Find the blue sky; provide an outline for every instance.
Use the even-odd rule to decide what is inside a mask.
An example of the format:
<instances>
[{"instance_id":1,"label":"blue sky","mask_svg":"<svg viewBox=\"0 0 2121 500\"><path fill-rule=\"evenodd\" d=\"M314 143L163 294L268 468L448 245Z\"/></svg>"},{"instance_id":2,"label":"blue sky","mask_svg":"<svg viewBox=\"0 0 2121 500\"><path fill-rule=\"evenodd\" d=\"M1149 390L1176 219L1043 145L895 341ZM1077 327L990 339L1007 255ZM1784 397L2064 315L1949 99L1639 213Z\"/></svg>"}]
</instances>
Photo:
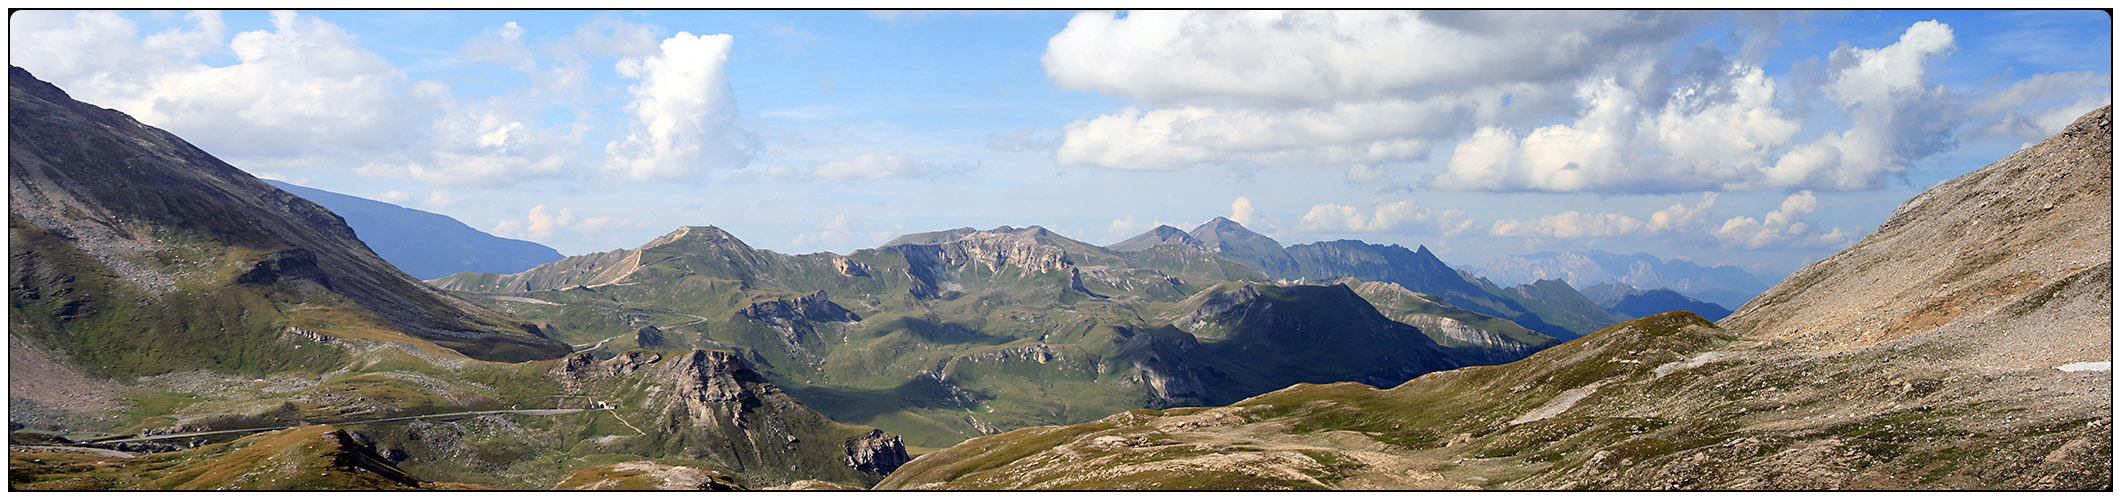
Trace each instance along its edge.
<instances>
[{"instance_id":1,"label":"blue sky","mask_svg":"<svg viewBox=\"0 0 2121 500\"><path fill-rule=\"evenodd\" d=\"M853 251L910 231L1039 224L1090 243L1109 244L1163 223L1185 228L1225 215L1289 244L1343 238L1429 247L1457 266L1499 254L1594 248L1736 265L1774 278L1853 243L1915 192L1993 161L2111 100L2111 19L2099 11L1393 12L338 11L112 12L35 11L10 18L10 61L92 103L162 126L253 174L450 215L488 232L542 242L570 255L634 246L681 225L720 225L755 246L784 252Z\"/></svg>"}]
</instances>

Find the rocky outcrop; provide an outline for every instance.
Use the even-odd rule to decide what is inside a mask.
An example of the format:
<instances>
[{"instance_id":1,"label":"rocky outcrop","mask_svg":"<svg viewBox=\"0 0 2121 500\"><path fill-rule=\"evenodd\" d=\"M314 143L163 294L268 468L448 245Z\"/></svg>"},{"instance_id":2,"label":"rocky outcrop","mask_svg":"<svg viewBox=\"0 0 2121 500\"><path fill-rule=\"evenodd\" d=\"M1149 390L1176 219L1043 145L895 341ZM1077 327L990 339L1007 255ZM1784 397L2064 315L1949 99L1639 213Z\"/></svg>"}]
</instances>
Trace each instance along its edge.
<instances>
[{"instance_id":1,"label":"rocky outcrop","mask_svg":"<svg viewBox=\"0 0 2121 500\"><path fill-rule=\"evenodd\" d=\"M835 255L831 257L830 261L835 271L844 276L853 277L866 277L870 276L871 269L868 265L840 256Z\"/></svg>"},{"instance_id":2,"label":"rocky outcrop","mask_svg":"<svg viewBox=\"0 0 2121 500\"><path fill-rule=\"evenodd\" d=\"M797 321L826 322L855 322L861 319L858 315L830 301L823 289L811 294L798 297L755 302L739 310L737 314L746 318L776 324L785 324Z\"/></svg>"},{"instance_id":3,"label":"rocky outcrop","mask_svg":"<svg viewBox=\"0 0 2121 500\"><path fill-rule=\"evenodd\" d=\"M1070 267L1070 282L1069 286L1071 290L1084 294L1095 299L1105 299L1110 297L1088 290L1085 286L1080 268Z\"/></svg>"},{"instance_id":4,"label":"rocky outcrop","mask_svg":"<svg viewBox=\"0 0 2121 500\"><path fill-rule=\"evenodd\" d=\"M682 405L695 420L712 419L716 409L710 403L743 401L767 392L778 393L778 388L770 384L736 355L722 351L694 350L677 355L667 362L663 362L651 378L668 394L661 401ZM744 420L737 419L740 426Z\"/></svg>"},{"instance_id":5,"label":"rocky outcrop","mask_svg":"<svg viewBox=\"0 0 2121 500\"><path fill-rule=\"evenodd\" d=\"M846 465L858 471L875 474L881 476L889 474L912 460L904 446L900 437L876 429L866 436L846 441L847 454L845 458Z\"/></svg>"}]
</instances>

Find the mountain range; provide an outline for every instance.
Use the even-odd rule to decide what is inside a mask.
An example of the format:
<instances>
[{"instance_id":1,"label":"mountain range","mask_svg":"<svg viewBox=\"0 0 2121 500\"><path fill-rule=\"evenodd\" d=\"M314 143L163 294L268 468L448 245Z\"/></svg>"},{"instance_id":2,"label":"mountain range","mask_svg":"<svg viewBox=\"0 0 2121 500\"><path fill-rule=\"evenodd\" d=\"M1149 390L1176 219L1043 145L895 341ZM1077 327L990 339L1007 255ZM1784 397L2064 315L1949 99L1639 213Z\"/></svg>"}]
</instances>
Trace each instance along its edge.
<instances>
[{"instance_id":1,"label":"mountain range","mask_svg":"<svg viewBox=\"0 0 2121 500\"><path fill-rule=\"evenodd\" d=\"M475 229L449 216L403 207L388 203L270 180L265 180L268 184L322 206L343 218L345 222L370 249L394 266L417 278L432 279L462 272L514 273L560 259L563 255L549 247L533 242L499 237Z\"/></svg>"},{"instance_id":2,"label":"mountain range","mask_svg":"<svg viewBox=\"0 0 2121 500\"><path fill-rule=\"evenodd\" d=\"M1640 289L1666 288L1693 297L1716 303L1727 309L1739 307L1759 293L1767 289L1767 285L1754 275L1738 267L1726 265L1706 267L1681 259L1662 259L1646 253L1622 255L1596 250L1583 251L1552 251L1491 257L1467 266L1468 271L1505 285L1529 283L1547 279L1563 280L1579 288L1614 283Z\"/></svg>"},{"instance_id":3,"label":"mountain range","mask_svg":"<svg viewBox=\"0 0 2121 500\"><path fill-rule=\"evenodd\" d=\"M609 352L638 347L727 349L753 361L767 377L837 420L894 429L915 447L940 447L999 430L1082 421L1129 408L1224 404L1300 382L1359 381L1390 386L1429 371L1513 360L1559 342L1552 336L1454 304L1445 296L1357 280L1276 282L1251 265L1230 259L1205 244L1114 245L1131 251L1090 245L1038 227L964 228L906 235L854 253L789 255L754 248L717 227L686 227L632 249L570 257L517 274L463 273L431 281L472 301L553 326L560 339ZM1281 250L1273 241L1220 218L1178 241L1256 242L1229 248ZM1459 294L1480 292L1438 261L1432 267L1460 284Z\"/></svg>"},{"instance_id":4,"label":"mountain range","mask_svg":"<svg viewBox=\"0 0 2121 500\"><path fill-rule=\"evenodd\" d=\"M250 176L170 134L86 103L16 68L10 68L10 488L15 489L1071 489L2111 489L2111 109L2100 109L2053 138L1917 196L1855 246L1798 271L1716 323L1686 310L1718 311L1669 285L1643 290L1619 280L1581 290L1559 276L1503 284L1446 264L1429 250L1345 240L1286 246L1222 217L1185 232L1167 225L1103 248L1037 226L919 232L851 253L786 254L755 248L715 226L686 226L632 248L559 258L516 272L462 272L420 282L377 255L342 215ZM1742 286L1730 276L1680 282Z\"/></svg>"}]
</instances>

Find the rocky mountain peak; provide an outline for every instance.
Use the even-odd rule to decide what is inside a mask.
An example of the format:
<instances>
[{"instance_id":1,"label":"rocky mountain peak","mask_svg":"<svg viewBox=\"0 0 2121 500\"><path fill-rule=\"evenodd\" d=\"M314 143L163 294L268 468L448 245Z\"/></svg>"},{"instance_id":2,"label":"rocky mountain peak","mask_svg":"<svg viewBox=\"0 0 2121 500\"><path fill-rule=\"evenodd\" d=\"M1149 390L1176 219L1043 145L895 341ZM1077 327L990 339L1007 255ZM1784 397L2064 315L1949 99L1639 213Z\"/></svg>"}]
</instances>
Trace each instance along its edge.
<instances>
[{"instance_id":1,"label":"rocky mountain peak","mask_svg":"<svg viewBox=\"0 0 2121 500\"><path fill-rule=\"evenodd\" d=\"M1194 238L1213 246L1228 238L1246 239L1251 237L1266 238L1237 222L1224 217L1217 217L1197 227L1188 234Z\"/></svg>"},{"instance_id":2,"label":"rocky mountain peak","mask_svg":"<svg viewBox=\"0 0 2121 500\"><path fill-rule=\"evenodd\" d=\"M649 242L638 248L647 249L683 243L732 244L747 250L752 248L734 236L721 228L710 226L685 226Z\"/></svg>"}]
</instances>

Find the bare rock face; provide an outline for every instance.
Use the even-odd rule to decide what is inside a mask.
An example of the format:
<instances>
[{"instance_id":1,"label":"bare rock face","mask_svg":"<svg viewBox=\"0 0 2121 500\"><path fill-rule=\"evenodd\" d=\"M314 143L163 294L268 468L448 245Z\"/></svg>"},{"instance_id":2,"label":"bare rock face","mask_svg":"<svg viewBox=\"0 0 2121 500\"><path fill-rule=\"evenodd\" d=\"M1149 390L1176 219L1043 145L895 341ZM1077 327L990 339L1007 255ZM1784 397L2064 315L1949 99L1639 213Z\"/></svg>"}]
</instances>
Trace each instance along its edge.
<instances>
[{"instance_id":1,"label":"bare rock face","mask_svg":"<svg viewBox=\"0 0 2121 500\"><path fill-rule=\"evenodd\" d=\"M854 277L865 277L870 276L870 267L860 262L852 260L842 256L832 256L831 263L836 271L843 276Z\"/></svg>"},{"instance_id":2,"label":"bare rock face","mask_svg":"<svg viewBox=\"0 0 2121 500\"><path fill-rule=\"evenodd\" d=\"M862 472L876 474L880 476L889 474L911 460L899 436L886 433L880 430L874 430L867 436L846 441L847 448L846 465Z\"/></svg>"},{"instance_id":3,"label":"bare rock face","mask_svg":"<svg viewBox=\"0 0 2121 500\"><path fill-rule=\"evenodd\" d=\"M778 324L783 324L797 320L821 322L855 322L861 319L858 315L830 301L823 289L812 294L795 298L756 302L738 311L739 315L748 318Z\"/></svg>"},{"instance_id":4,"label":"bare rock face","mask_svg":"<svg viewBox=\"0 0 2121 500\"><path fill-rule=\"evenodd\" d=\"M656 376L681 400L696 403L738 401L754 396L741 382L761 383L763 379L734 354L721 351L694 350L680 355L661 367Z\"/></svg>"},{"instance_id":5,"label":"bare rock face","mask_svg":"<svg viewBox=\"0 0 2121 500\"><path fill-rule=\"evenodd\" d=\"M903 236L883 245L906 257L909 264L907 274L914 282L910 292L917 297L934 298L947 289L951 270L974 266L994 274L1013 274L1020 277L1065 270L1077 264L1066 249L1050 240L1066 240L1042 227L1034 226L1018 229L1006 225L990 230L976 230L965 228L942 232Z\"/></svg>"}]
</instances>

